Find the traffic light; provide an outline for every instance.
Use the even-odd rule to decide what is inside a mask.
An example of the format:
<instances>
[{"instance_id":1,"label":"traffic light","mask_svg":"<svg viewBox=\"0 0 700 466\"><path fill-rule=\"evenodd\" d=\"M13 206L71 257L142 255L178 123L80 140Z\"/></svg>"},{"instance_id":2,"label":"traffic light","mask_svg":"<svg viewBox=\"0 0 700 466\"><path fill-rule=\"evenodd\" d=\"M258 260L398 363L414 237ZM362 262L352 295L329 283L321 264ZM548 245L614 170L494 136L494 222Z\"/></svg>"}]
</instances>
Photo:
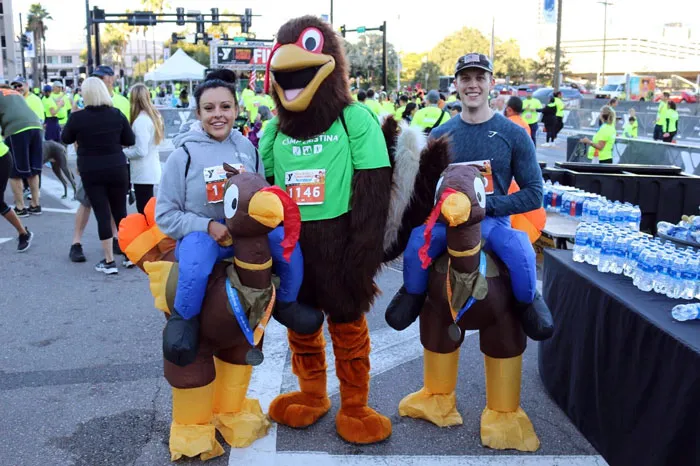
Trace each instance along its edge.
<instances>
[{"instance_id":1,"label":"traffic light","mask_svg":"<svg viewBox=\"0 0 700 466\"><path fill-rule=\"evenodd\" d=\"M197 20L196 29L197 34L202 34L202 36L205 32L205 27L204 16L200 14L196 16L196 22Z\"/></svg>"},{"instance_id":2,"label":"traffic light","mask_svg":"<svg viewBox=\"0 0 700 466\"><path fill-rule=\"evenodd\" d=\"M185 21L185 9L181 7L177 7L179 8L176 8L176 13L177 17L176 20L176 24L180 26L184 26L186 24Z\"/></svg>"},{"instance_id":3,"label":"traffic light","mask_svg":"<svg viewBox=\"0 0 700 466\"><path fill-rule=\"evenodd\" d=\"M23 34L19 36L21 45L23 48L27 48L30 44L29 38L24 34Z\"/></svg>"},{"instance_id":4,"label":"traffic light","mask_svg":"<svg viewBox=\"0 0 700 466\"><path fill-rule=\"evenodd\" d=\"M217 8L211 8L212 19L211 21L212 25L218 25L219 23L219 9Z\"/></svg>"},{"instance_id":5,"label":"traffic light","mask_svg":"<svg viewBox=\"0 0 700 466\"><path fill-rule=\"evenodd\" d=\"M104 22L106 17L105 18L105 13L104 9L96 8L98 7L93 7L92 17L93 21L98 22Z\"/></svg>"},{"instance_id":6,"label":"traffic light","mask_svg":"<svg viewBox=\"0 0 700 466\"><path fill-rule=\"evenodd\" d=\"M341 25L340 28L340 32L343 38L345 38L346 33L346 29L345 25Z\"/></svg>"},{"instance_id":7,"label":"traffic light","mask_svg":"<svg viewBox=\"0 0 700 466\"><path fill-rule=\"evenodd\" d=\"M245 10L245 14L241 19L241 30L244 34L250 32L250 28L252 24L252 9L250 8L246 8Z\"/></svg>"},{"instance_id":8,"label":"traffic light","mask_svg":"<svg viewBox=\"0 0 700 466\"><path fill-rule=\"evenodd\" d=\"M171 44L176 44L178 41L178 36L176 32L173 32L171 35Z\"/></svg>"},{"instance_id":9,"label":"traffic light","mask_svg":"<svg viewBox=\"0 0 700 466\"><path fill-rule=\"evenodd\" d=\"M153 12L147 11L136 11L127 15L128 24L135 26L152 26L157 24L156 18Z\"/></svg>"}]
</instances>

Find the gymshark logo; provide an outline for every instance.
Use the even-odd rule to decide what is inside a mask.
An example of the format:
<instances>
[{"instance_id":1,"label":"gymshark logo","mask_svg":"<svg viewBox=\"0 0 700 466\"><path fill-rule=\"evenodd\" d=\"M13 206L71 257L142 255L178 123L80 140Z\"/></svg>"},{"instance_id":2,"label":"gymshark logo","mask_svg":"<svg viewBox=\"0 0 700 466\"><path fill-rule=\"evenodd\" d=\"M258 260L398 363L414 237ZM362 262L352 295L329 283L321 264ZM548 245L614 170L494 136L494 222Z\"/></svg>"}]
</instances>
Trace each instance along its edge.
<instances>
[{"instance_id":1,"label":"gymshark logo","mask_svg":"<svg viewBox=\"0 0 700 466\"><path fill-rule=\"evenodd\" d=\"M488 136L489 138L493 138L494 136L498 134L498 132L494 131L489 131L489 135Z\"/></svg>"}]
</instances>

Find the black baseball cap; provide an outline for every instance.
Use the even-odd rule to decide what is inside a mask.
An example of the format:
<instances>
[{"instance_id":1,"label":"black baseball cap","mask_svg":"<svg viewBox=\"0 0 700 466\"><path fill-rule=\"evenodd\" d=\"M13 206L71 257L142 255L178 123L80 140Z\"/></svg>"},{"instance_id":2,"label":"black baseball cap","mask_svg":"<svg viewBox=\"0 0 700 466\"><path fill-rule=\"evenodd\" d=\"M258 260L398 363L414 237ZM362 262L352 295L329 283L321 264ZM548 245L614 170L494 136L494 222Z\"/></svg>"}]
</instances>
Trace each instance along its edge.
<instances>
[{"instance_id":1,"label":"black baseball cap","mask_svg":"<svg viewBox=\"0 0 700 466\"><path fill-rule=\"evenodd\" d=\"M484 54L476 53L470 53L459 57L455 66L455 77L463 70L471 68L476 68L481 69L490 73L493 73L493 66L490 60Z\"/></svg>"},{"instance_id":2,"label":"black baseball cap","mask_svg":"<svg viewBox=\"0 0 700 466\"><path fill-rule=\"evenodd\" d=\"M115 74L113 70L110 66L103 65L99 65L101 66L96 67L91 76L103 77L106 76L114 76Z\"/></svg>"},{"instance_id":3,"label":"black baseball cap","mask_svg":"<svg viewBox=\"0 0 700 466\"><path fill-rule=\"evenodd\" d=\"M20 76L13 80L12 79L11 85L20 84L24 84L26 83L26 79L25 78Z\"/></svg>"}]
</instances>

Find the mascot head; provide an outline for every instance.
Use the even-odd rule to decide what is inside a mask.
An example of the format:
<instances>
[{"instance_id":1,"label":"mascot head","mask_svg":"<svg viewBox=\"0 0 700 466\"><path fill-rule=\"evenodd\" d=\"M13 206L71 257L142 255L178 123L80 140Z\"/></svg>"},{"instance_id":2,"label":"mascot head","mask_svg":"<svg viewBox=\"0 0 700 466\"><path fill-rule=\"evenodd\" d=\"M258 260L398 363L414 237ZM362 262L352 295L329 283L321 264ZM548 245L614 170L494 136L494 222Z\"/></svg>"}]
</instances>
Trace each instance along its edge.
<instances>
[{"instance_id":1,"label":"mascot head","mask_svg":"<svg viewBox=\"0 0 700 466\"><path fill-rule=\"evenodd\" d=\"M278 109L281 131L290 136L301 139L306 139L324 132L339 116L344 107L352 102L347 78L348 69L342 44L338 36L327 23L314 16L305 16L288 21L280 28L277 35L277 41L270 56L265 81L266 90L272 94Z\"/></svg>"}]
</instances>

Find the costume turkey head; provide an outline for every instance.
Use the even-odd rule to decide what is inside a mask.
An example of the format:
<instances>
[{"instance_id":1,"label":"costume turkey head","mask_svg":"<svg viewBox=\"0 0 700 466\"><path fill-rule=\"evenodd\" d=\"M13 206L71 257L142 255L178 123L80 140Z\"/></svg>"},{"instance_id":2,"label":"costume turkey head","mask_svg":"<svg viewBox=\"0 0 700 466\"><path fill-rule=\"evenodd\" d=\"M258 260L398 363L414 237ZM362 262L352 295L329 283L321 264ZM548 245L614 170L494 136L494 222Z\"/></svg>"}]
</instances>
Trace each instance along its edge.
<instances>
[{"instance_id":1,"label":"costume turkey head","mask_svg":"<svg viewBox=\"0 0 700 466\"><path fill-rule=\"evenodd\" d=\"M436 188L435 205L426 222L427 226L424 233L425 243L419 250L419 254L424 269L430 264L430 259L427 253L431 241L433 226L439 221L453 228L478 224L484 219L486 199L484 180L477 167L470 165L450 165L444 170ZM472 230L468 234L480 234L479 230Z\"/></svg>"},{"instance_id":2,"label":"costume turkey head","mask_svg":"<svg viewBox=\"0 0 700 466\"><path fill-rule=\"evenodd\" d=\"M343 108L352 103L352 98L349 91L348 68L339 37L328 24L313 16L305 16L290 20L279 29L277 39L268 62L265 80L265 92L271 92L277 105L281 133L299 139L305 139L323 132L338 118Z\"/></svg>"},{"instance_id":3,"label":"costume turkey head","mask_svg":"<svg viewBox=\"0 0 700 466\"><path fill-rule=\"evenodd\" d=\"M233 237L245 238L266 235L284 221L285 238L282 243L285 257L288 261L299 238L301 222L300 214L297 206L286 192L275 186L271 186L258 174L245 172L241 173L231 166L223 164L228 178L224 188L224 211L226 219L226 225Z\"/></svg>"}]
</instances>

